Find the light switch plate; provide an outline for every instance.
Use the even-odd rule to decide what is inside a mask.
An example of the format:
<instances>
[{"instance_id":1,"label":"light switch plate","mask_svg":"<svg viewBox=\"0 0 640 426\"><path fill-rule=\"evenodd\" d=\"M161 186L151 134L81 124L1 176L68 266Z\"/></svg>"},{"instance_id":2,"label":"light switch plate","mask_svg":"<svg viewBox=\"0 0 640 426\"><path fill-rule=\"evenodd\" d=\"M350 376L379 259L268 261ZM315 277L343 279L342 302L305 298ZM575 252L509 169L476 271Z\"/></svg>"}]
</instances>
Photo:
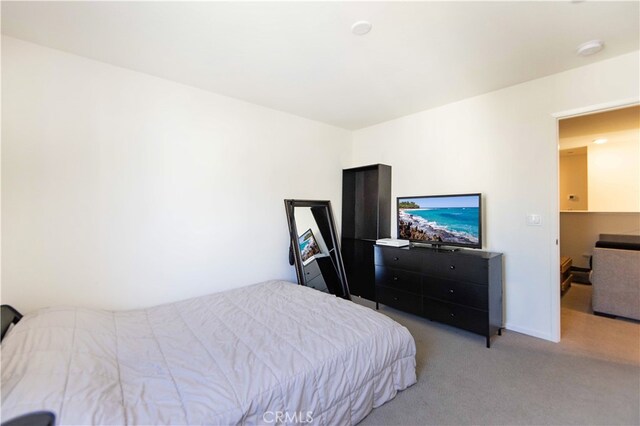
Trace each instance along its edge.
<instances>
[{"instance_id":1,"label":"light switch plate","mask_svg":"<svg viewBox=\"0 0 640 426\"><path fill-rule=\"evenodd\" d=\"M529 226L541 226L542 222L542 220L541 215L537 214L530 213L526 215L526 224Z\"/></svg>"}]
</instances>

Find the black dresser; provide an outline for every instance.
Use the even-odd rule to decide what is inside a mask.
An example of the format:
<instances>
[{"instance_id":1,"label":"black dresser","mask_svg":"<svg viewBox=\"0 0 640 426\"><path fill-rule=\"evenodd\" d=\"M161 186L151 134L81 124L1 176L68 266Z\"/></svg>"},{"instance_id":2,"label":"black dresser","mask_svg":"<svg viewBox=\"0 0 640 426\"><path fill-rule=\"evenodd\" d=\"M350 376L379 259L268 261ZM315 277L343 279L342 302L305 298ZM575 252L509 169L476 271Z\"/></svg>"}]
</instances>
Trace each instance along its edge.
<instances>
[{"instance_id":1,"label":"black dresser","mask_svg":"<svg viewBox=\"0 0 640 426\"><path fill-rule=\"evenodd\" d=\"M427 248L406 247L402 248L374 245L376 307L381 303L408 312L486 336L486 345L490 348L490 339L495 333L500 334L503 322L502 293L502 254L472 250L444 251Z\"/></svg>"}]
</instances>

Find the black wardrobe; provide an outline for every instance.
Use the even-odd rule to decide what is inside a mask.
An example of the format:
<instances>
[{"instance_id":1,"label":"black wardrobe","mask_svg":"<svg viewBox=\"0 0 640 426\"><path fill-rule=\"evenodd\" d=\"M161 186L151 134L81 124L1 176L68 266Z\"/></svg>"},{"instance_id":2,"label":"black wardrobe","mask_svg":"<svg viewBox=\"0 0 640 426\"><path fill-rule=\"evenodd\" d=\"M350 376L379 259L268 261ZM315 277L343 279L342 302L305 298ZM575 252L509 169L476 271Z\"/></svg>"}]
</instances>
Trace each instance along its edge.
<instances>
[{"instance_id":1,"label":"black wardrobe","mask_svg":"<svg viewBox=\"0 0 640 426\"><path fill-rule=\"evenodd\" d=\"M391 204L391 167L383 164L376 164L367 166L343 170L342 225L341 247L350 293L371 300L375 300L375 276L373 247L377 239L390 238Z\"/></svg>"}]
</instances>

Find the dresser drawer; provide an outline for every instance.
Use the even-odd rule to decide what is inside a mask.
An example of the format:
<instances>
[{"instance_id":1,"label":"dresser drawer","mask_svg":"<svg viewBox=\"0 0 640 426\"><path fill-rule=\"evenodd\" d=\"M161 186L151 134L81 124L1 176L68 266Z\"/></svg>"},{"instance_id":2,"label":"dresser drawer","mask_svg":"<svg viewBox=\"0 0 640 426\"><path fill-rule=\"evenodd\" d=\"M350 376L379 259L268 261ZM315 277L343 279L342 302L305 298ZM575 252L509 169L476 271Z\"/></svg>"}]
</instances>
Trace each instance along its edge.
<instances>
[{"instance_id":1,"label":"dresser drawer","mask_svg":"<svg viewBox=\"0 0 640 426\"><path fill-rule=\"evenodd\" d=\"M483 258L471 256L443 256L438 263L438 270L437 275L450 280L462 280L484 285L488 285L488 262Z\"/></svg>"},{"instance_id":2,"label":"dresser drawer","mask_svg":"<svg viewBox=\"0 0 640 426\"><path fill-rule=\"evenodd\" d=\"M397 269L384 266L375 266L376 285L380 285L416 294L421 296L421 275L400 269Z\"/></svg>"},{"instance_id":3,"label":"dresser drawer","mask_svg":"<svg viewBox=\"0 0 640 426\"><path fill-rule=\"evenodd\" d=\"M488 312L435 300L425 297L423 300L423 315L430 319L448 324L480 334L487 335L489 331Z\"/></svg>"},{"instance_id":4,"label":"dresser drawer","mask_svg":"<svg viewBox=\"0 0 640 426\"><path fill-rule=\"evenodd\" d=\"M320 273L319 265L318 264L316 259L314 259L306 265L303 266L303 270L305 275L305 282L308 282L312 280L317 277Z\"/></svg>"},{"instance_id":5,"label":"dresser drawer","mask_svg":"<svg viewBox=\"0 0 640 426\"><path fill-rule=\"evenodd\" d=\"M388 306L396 308L403 311L420 315L422 312L422 298L414 294L391 288L379 286L376 286L376 301Z\"/></svg>"},{"instance_id":6,"label":"dresser drawer","mask_svg":"<svg viewBox=\"0 0 640 426\"><path fill-rule=\"evenodd\" d=\"M424 277L422 283L423 295L441 300L484 310L488 310L488 288L487 286L454 281L431 277Z\"/></svg>"},{"instance_id":7,"label":"dresser drawer","mask_svg":"<svg viewBox=\"0 0 640 426\"><path fill-rule=\"evenodd\" d=\"M378 246L374 246L374 259L375 265L382 266L386 266L394 268L407 270L411 271L420 272L423 261L417 252L410 250L412 249L387 247L382 248Z\"/></svg>"},{"instance_id":8,"label":"dresser drawer","mask_svg":"<svg viewBox=\"0 0 640 426\"><path fill-rule=\"evenodd\" d=\"M329 293L326 283L322 275L318 275L313 279L309 281L307 281L306 286L324 292Z\"/></svg>"}]
</instances>

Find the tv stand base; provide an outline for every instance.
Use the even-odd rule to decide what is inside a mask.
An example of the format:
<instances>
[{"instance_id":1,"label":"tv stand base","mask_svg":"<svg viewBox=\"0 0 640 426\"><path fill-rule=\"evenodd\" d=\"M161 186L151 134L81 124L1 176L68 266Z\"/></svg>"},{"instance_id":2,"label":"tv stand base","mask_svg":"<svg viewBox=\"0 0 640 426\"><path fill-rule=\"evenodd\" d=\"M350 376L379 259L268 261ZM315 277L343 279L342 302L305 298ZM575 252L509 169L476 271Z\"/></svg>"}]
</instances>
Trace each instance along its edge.
<instances>
[{"instance_id":1,"label":"tv stand base","mask_svg":"<svg viewBox=\"0 0 640 426\"><path fill-rule=\"evenodd\" d=\"M436 244L422 243L418 242L414 242L409 246L417 248L422 248L440 252L455 252L460 251L460 249L455 247L449 247Z\"/></svg>"}]
</instances>

